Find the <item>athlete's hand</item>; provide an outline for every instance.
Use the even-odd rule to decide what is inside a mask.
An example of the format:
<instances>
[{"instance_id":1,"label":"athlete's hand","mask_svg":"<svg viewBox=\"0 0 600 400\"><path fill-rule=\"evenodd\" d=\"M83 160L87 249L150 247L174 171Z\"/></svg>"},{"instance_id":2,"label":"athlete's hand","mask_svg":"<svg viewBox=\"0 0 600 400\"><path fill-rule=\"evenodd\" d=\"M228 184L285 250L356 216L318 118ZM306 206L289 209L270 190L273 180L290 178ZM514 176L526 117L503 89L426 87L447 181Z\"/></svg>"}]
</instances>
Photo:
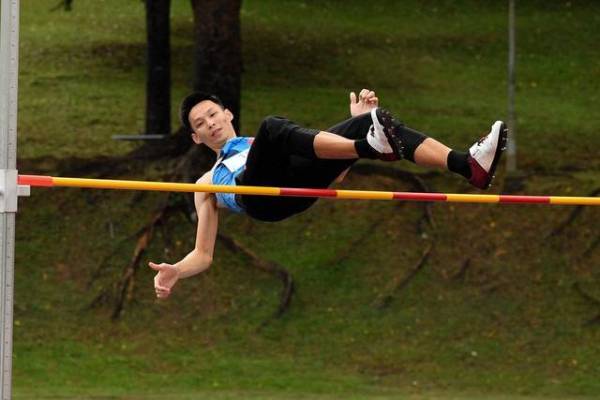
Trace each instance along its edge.
<instances>
[{"instance_id":1,"label":"athlete's hand","mask_svg":"<svg viewBox=\"0 0 600 400\"><path fill-rule=\"evenodd\" d=\"M173 287L179 278L179 270L173 265L165 263L157 264L149 262L148 266L158 272L154 279L154 285L157 298L166 298L170 295L172 287Z\"/></svg>"},{"instance_id":2,"label":"athlete's hand","mask_svg":"<svg viewBox=\"0 0 600 400\"><path fill-rule=\"evenodd\" d=\"M359 92L358 99L354 91L350 93L350 113L352 117L353 117L369 112L374 108L378 108L378 99L375 94L375 92L368 89L363 89Z\"/></svg>"}]
</instances>

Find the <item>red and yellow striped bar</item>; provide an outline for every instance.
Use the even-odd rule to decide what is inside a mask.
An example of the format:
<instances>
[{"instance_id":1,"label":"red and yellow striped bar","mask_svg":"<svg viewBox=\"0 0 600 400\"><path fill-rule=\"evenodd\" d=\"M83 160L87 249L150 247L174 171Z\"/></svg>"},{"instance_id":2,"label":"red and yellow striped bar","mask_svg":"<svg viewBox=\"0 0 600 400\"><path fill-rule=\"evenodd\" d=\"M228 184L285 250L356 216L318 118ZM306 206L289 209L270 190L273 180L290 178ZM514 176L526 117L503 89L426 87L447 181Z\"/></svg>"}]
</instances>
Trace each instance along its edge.
<instances>
[{"instance_id":1,"label":"red and yellow striped bar","mask_svg":"<svg viewBox=\"0 0 600 400\"><path fill-rule=\"evenodd\" d=\"M382 200L425 201L471 203L543 204L552 205L583 205L600 206L600 197L527 196L523 195L504 195L456 194L404 192L369 191L301 188L286 188L251 186L238 186L160 182L154 182L123 180L93 179L56 177L33 175L18 175L18 184L41 187L68 187L104 189L191 192L230 193L251 195L330 198L342 199Z\"/></svg>"},{"instance_id":2,"label":"red and yellow striped bar","mask_svg":"<svg viewBox=\"0 0 600 400\"><path fill-rule=\"evenodd\" d=\"M274 196L280 196L280 188L253 186L237 186L235 191L230 190L235 187L224 185L196 184L188 183L152 182L142 181L120 180L98 179L74 178L29 175L18 175L18 185L24 185L46 187L70 187L100 189L135 190L177 192L200 192L248 194Z\"/></svg>"}]
</instances>

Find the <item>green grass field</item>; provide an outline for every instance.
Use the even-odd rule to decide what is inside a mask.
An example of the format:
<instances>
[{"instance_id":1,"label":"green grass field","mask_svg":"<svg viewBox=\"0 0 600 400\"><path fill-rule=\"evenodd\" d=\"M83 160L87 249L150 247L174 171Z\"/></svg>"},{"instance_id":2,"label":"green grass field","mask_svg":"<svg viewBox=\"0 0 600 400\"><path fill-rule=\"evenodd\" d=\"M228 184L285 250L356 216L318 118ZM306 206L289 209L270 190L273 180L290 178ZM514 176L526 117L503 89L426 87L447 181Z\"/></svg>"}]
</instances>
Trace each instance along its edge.
<instances>
[{"instance_id":1,"label":"green grass field","mask_svg":"<svg viewBox=\"0 0 600 400\"><path fill-rule=\"evenodd\" d=\"M599 325L586 325L600 310L573 288L575 283L590 295L600 299L598 239L599 210L586 208L560 236L547 237L573 210L567 207L459 205L439 204L432 207L436 228L420 224L422 205L353 201L321 201L310 212L274 226L223 213L220 229L267 259L282 264L293 274L297 289L288 313L260 328L277 307L280 282L250 266L247 260L218 243L213 267L205 275L180 282L169 301L154 300L151 270L139 270L131 300L120 322L110 322L110 304L90 310L87 306L103 288L110 288L131 256L135 241L123 241L146 223L161 200L160 195L69 190L33 190L31 198L21 199L17 227L13 392L17 399L238 399L537 399L598 398L600 391ZM453 147L466 148L497 119L506 118L507 15L504 2L316 1L246 0L242 10L244 65L241 130L251 135L265 115L276 114L322 129L346 117L349 90L376 89L383 104L412 126L429 133ZM110 140L113 134L141 132L144 122L144 15L141 1L75 1L73 12L50 11L56 0L28 0L22 2L18 148L20 165L52 175L53 159L125 154L134 144ZM600 7L592 3L528 1L518 5L517 133L520 165L528 194L585 195L600 186L600 113L600 49L597 45ZM172 5L173 121L180 98L189 90L193 26L189 1ZM192 248L196 228L182 217L175 217L158 232L144 260L176 261ZM405 181L355 174L343 186L354 189L415 190ZM436 244L423 270L403 290L391 293L391 283L411 270L428 244ZM434 191L470 192L468 185L451 175L433 174L423 178ZM161 172L155 165L151 172L131 179L155 179ZM419 173L426 171L403 162L398 167ZM388 307L377 306L386 295L394 296ZM502 190L502 171L492 192Z\"/></svg>"}]
</instances>

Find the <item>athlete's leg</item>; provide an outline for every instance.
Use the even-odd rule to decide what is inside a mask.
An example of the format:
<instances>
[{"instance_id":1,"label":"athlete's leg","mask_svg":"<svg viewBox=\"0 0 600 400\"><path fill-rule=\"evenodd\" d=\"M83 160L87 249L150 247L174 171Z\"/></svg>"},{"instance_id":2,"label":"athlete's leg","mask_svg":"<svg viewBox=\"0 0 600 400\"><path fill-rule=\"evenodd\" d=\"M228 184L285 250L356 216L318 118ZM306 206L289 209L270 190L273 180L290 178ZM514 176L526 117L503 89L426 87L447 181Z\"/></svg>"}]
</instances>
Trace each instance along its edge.
<instances>
[{"instance_id":1,"label":"athlete's leg","mask_svg":"<svg viewBox=\"0 0 600 400\"><path fill-rule=\"evenodd\" d=\"M415 149L414 156L414 161L417 165L435 168L443 168L447 169L447 162L448 154L453 150L442 143L432 138L427 138Z\"/></svg>"},{"instance_id":2,"label":"athlete's leg","mask_svg":"<svg viewBox=\"0 0 600 400\"><path fill-rule=\"evenodd\" d=\"M313 144L316 157L322 159L358 159L359 156L355 147L355 141L326 131L320 131L315 137Z\"/></svg>"},{"instance_id":3,"label":"athlete's leg","mask_svg":"<svg viewBox=\"0 0 600 400\"><path fill-rule=\"evenodd\" d=\"M393 117L381 109L375 109L371 112L355 118L369 120L369 124L364 126L360 136L362 140L357 140L341 137L333 132L316 130L302 127L284 118L271 116L264 119L256 136L256 141L268 141L285 154L291 154L311 159L340 159L377 158L387 160L397 159L389 143L390 138L393 134Z\"/></svg>"},{"instance_id":4,"label":"athlete's leg","mask_svg":"<svg viewBox=\"0 0 600 400\"><path fill-rule=\"evenodd\" d=\"M256 138L256 142L270 142L269 147L274 148L275 152L286 157L293 155L309 159L346 160L353 162L359 158L381 159L389 161L403 158L423 166L443 168L462 175L477 187L486 188L491 180L501 153L505 146L507 133L505 125L500 122L494 125L489 135L465 152L454 151L438 141L406 126L393 118L391 114L379 108L374 108L369 112L345 121L326 131L304 128L281 117L269 117L265 119Z\"/></svg>"},{"instance_id":5,"label":"athlete's leg","mask_svg":"<svg viewBox=\"0 0 600 400\"><path fill-rule=\"evenodd\" d=\"M478 141L466 152L458 151L451 149L442 143L419 132L413 130L401 124L397 124L397 131L401 141L406 142L403 151L404 158L408 159L419 165L436 168L442 168L461 175L467 179L475 186L482 189L488 188L494 176L495 170L500 157L506 146L508 132L505 124L499 121L493 124L489 134Z\"/></svg>"},{"instance_id":6,"label":"athlete's leg","mask_svg":"<svg viewBox=\"0 0 600 400\"><path fill-rule=\"evenodd\" d=\"M362 158L379 158L390 159L381 155L392 149L396 159L406 159L422 166L447 169L468 179L470 183L479 188L484 189L488 188L494 176L495 170L500 157L506 146L508 132L505 124L500 121L494 123L489 134L477 142L466 152L454 150L439 141L406 126L402 123L392 119L393 130L383 129L389 146L379 147L377 151L373 152L377 147L367 143L371 137L373 130L381 119L373 109L371 119L373 124L369 130L368 136L364 137L365 129L351 129L343 123L338 127L328 130L354 140L354 147ZM384 112L384 118L391 117L389 113ZM344 165L338 163L336 169ZM363 115L362 122L366 120ZM363 149L363 154L359 151Z\"/></svg>"},{"instance_id":7,"label":"athlete's leg","mask_svg":"<svg viewBox=\"0 0 600 400\"><path fill-rule=\"evenodd\" d=\"M433 168L440 168L445 169L463 176L467 179L470 179L472 175L468 159L468 153L457 151L450 148L435 139L428 137L414 150L413 162L418 165Z\"/></svg>"},{"instance_id":8,"label":"athlete's leg","mask_svg":"<svg viewBox=\"0 0 600 400\"><path fill-rule=\"evenodd\" d=\"M319 131L302 128L284 119L272 118L265 121L255 140L249 155L242 184L266 186L309 187L321 188L327 187L359 158L406 159L424 166L447 168L466 177L474 185L481 188L488 188L500 155L506 144L506 126L501 121L493 125L491 133L472 147L467 154L452 150L443 144L394 120L390 114L380 109L347 120L325 131ZM269 198L254 196L243 196L244 203L248 206L248 213L259 219L273 221L283 219L307 209L315 202L316 198ZM324 154L330 159L322 159Z\"/></svg>"},{"instance_id":9,"label":"athlete's leg","mask_svg":"<svg viewBox=\"0 0 600 400\"><path fill-rule=\"evenodd\" d=\"M329 186L333 180L357 160L356 154L350 159L318 159L312 143L318 132L292 125L286 120L273 117L265 119L257 134L249 153L244 174L241 176L239 184L257 186L302 187L324 188ZM306 210L316 202L316 198L275 197L243 195L241 199L249 216L264 221L279 221ZM331 132L324 136L335 136L336 142L354 143L355 140L364 140L371 125L371 117L368 114L344 121L327 130Z\"/></svg>"}]
</instances>

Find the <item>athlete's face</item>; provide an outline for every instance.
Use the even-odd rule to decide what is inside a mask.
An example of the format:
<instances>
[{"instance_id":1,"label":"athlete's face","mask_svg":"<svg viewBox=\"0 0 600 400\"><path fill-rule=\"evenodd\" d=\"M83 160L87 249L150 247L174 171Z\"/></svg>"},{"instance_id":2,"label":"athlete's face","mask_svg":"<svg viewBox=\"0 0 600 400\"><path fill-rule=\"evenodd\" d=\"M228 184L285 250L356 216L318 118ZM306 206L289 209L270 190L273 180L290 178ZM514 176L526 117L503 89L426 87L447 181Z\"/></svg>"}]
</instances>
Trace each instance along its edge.
<instances>
[{"instance_id":1,"label":"athlete's face","mask_svg":"<svg viewBox=\"0 0 600 400\"><path fill-rule=\"evenodd\" d=\"M196 144L203 143L215 151L219 151L223 146L227 140L236 136L232 123L233 115L229 110L221 108L221 106L210 100L203 100L192 108L188 116L189 121L193 131L192 138Z\"/></svg>"}]
</instances>

